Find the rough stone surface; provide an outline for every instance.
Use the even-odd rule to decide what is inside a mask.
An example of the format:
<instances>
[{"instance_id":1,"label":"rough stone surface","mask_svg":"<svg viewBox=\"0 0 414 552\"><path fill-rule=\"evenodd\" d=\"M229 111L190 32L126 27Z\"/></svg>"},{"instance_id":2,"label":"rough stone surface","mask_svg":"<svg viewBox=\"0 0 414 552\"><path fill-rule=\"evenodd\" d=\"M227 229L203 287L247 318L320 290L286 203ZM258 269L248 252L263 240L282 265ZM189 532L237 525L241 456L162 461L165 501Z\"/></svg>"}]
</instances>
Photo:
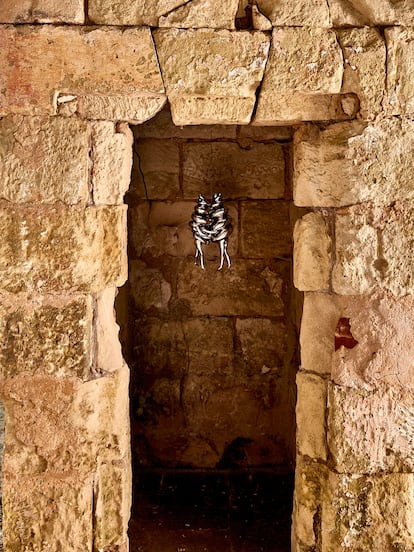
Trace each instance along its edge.
<instances>
[{"instance_id":1,"label":"rough stone surface","mask_svg":"<svg viewBox=\"0 0 414 552\"><path fill-rule=\"evenodd\" d=\"M3 0L0 6L0 23L12 23L16 24L27 23L73 23L80 24L84 23L84 4L83 0L69 0L63 3L57 0Z\"/></svg>"},{"instance_id":2,"label":"rough stone surface","mask_svg":"<svg viewBox=\"0 0 414 552\"><path fill-rule=\"evenodd\" d=\"M299 372L296 379L298 396L296 408L296 419L297 427L296 440L298 453L309 457L323 460L327 460L326 431L326 427L327 383L324 379L316 375Z\"/></svg>"},{"instance_id":3,"label":"rough stone surface","mask_svg":"<svg viewBox=\"0 0 414 552\"><path fill-rule=\"evenodd\" d=\"M345 473L373 474L380 472L403 471L412 473L414 465L414 456L412 444L414 427L414 406L411 389L400 388L386 388L382 385L380 389L372 392L359 389L352 389L331 384L329 388L329 401L328 436L329 448L336 472Z\"/></svg>"},{"instance_id":4,"label":"rough stone surface","mask_svg":"<svg viewBox=\"0 0 414 552\"><path fill-rule=\"evenodd\" d=\"M12 478L9 473L3 483L3 510L6 514L3 519L3 539L5 550L12 552L31 552L59 550L63 552L84 552L92 549L92 513L93 509L92 490L92 480L81 480L77 477L55 478L51 475L45 475L34 477L25 477L19 474Z\"/></svg>"},{"instance_id":5,"label":"rough stone surface","mask_svg":"<svg viewBox=\"0 0 414 552\"><path fill-rule=\"evenodd\" d=\"M295 28L277 28L273 31L271 48L265 74L260 92L255 119L255 124L274 124L279 121L308 120L315 118L315 109L313 102L318 102L318 95L324 95L339 94L341 90L343 71L343 57L334 32L330 30L322 29ZM288 105L285 113L278 100L279 95L290 95L290 102L295 102L295 95L299 95L299 101L296 105L297 113ZM319 105L320 114L316 119L329 119L332 113L326 110L321 110ZM330 107L331 99L328 97L323 100L325 105ZM307 112L309 101L311 112Z\"/></svg>"},{"instance_id":6,"label":"rough stone surface","mask_svg":"<svg viewBox=\"0 0 414 552\"><path fill-rule=\"evenodd\" d=\"M11 116L0 119L0 198L17 203L64 201L69 204L86 203L88 196L88 161L90 132L86 122L61 118Z\"/></svg>"},{"instance_id":7,"label":"rough stone surface","mask_svg":"<svg viewBox=\"0 0 414 552\"><path fill-rule=\"evenodd\" d=\"M117 292L116 288L108 288L97 294L95 306L94 316L96 339L95 350L94 367L98 373L110 373L120 369L123 365L123 360L120 342L118 337L119 331L119 327L115 318L115 312L114 305Z\"/></svg>"},{"instance_id":8,"label":"rough stone surface","mask_svg":"<svg viewBox=\"0 0 414 552\"><path fill-rule=\"evenodd\" d=\"M261 32L244 32L232 33L226 30L217 31L203 30L177 30L155 30L154 37L161 68L172 112L173 122L178 125L222 123L226 124L249 123L255 103L255 91L262 79L269 49L270 37Z\"/></svg>"},{"instance_id":9,"label":"rough stone surface","mask_svg":"<svg viewBox=\"0 0 414 552\"><path fill-rule=\"evenodd\" d=\"M404 114L409 115L414 113L414 88L412 76L413 72L414 38L414 32L412 28L394 28L385 30L387 49L387 83L388 97L392 114ZM414 11L411 7L411 18L414 19Z\"/></svg>"},{"instance_id":10,"label":"rough stone surface","mask_svg":"<svg viewBox=\"0 0 414 552\"><path fill-rule=\"evenodd\" d=\"M87 379L90 374L92 346L91 340L92 324L91 297L81 297L77 299L63 297L53 300L25 302L18 307L12 296L8 295L2 299L0 306L0 340L1 344L0 361L1 373L3 377L13 377L22 374L30 375L49 374L57 377L74 376Z\"/></svg>"},{"instance_id":11,"label":"rough stone surface","mask_svg":"<svg viewBox=\"0 0 414 552\"><path fill-rule=\"evenodd\" d=\"M264 316L283 316L283 303L281 299L281 295L283 284L283 269L278 263L267 264L239 259L236 265L232 266L231 270L218 271L216 266L207 265L205 271L201 270L199 266L194 266L192 261L183 261L178 277L177 290L178 298L187 302L193 314L219 316L223 315Z\"/></svg>"},{"instance_id":12,"label":"rough stone surface","mask_svg":"<svg viewBox=\"0 0 414 552\"><path fill-rule=\"evenodd\" d=\"M299 0L293 4L287 0L282 0L278 2L274 2L274 0L258 0L257 4L259 9L271 22L273 26L310 27L331 27L329 7L325 0Z\"/></svg>"},{"instance_id":13,"label":"rough stone surface","mask_svg":"<svg viewBox=\"0 0 414 552\"><path fill-rule=\"evenodd\" d=\"M360 114L363 119L374 119L382 110L382 102L385 88L386 70L386 49L384 40L379 31L365 26L364 28L338 31L338 39L342 49L344 58L344 69L342 89L342 93L352 93L358 96L360 104Z\"/></svg>"},{"instance_id":14,"label":"rough stone surface","mask_svg":"<svg viewBox=\"0 0 414 552\"><path fill-rule=\"evenodd\" d=\"M122 204L124 195L128 188L130 183L132 163L132 146L133 138L132 133L127 124L119 124L116 128L112 122L93 122L92 125L92 188L94 205Z\"/></svg>"},{"instance_id":15,"label":"rough stone surface","mask_svg":"<svg viewBox=\"0 0 414 552\"><path fill-rule=\"evenodd\" d=\"M329 281L331 265L331 252L332 246L327 223L324 217L318 213L308 213L296 222L294 230L294 286L301 291L314 291L327 289L329 285Z\"/></svg>"},{"instance_id":16,"label":"rough stone surface","mask_svg":"<svg viewBox=\"0 0 414 552\"><path fill-rule=\"evenodd\" d=\"M395 2L392 0L378 0L374 3L362 3L357 0L329 0L329 7L333 25L338 27L343 26L350 26L361 27L366 26L413 25L414 21L412 6L409 0L404 0L400 2Z\"/></svg>"},{"instance_id":17,"label":"rough stone surface","mask_svg":"<svg viewBox=\"0 0 414 552\"><path fill-rule=\"evenodd\" d=\"M0 31L0 48L5 54L0 61L0 116L10 113L17 113L30 115L41 114L55 114L57 103L75 96L77 100L89 102L89 108L93 108L93 102L97 102L98 109L95 116L102 116L102 106L98 97L117 103L120 96L135 99L144 98L145 103L149 99L162 99L163 86L152 41L150 30L146 28L121 30L117 29L84 29L72 27L27 26L15 27L4 26ZM162 106L163 101L156 104L155 114ZM134 119L134 113L130 113L127 119ZM89 111L89 116L94 119L94 114Z\"/></svg>"},{"instance_id":18,"label":"rough stone surface","mask_svg":"<svg viewBox=\"0 0 414 552\"><path fill-rule=\"evenodd\" d=\"M219 189L224 198L237 198L274 199L283 198L285 191L285 164L282 146L276 143L262 144L253 142L245 148L236 143L224 142L216 142L212 143L188 143L184 145L183 154L183 191L186 198L196 199L200 192L209 197L212 189Z\"/></svg>"},{"instance_id":19,"label":"rough stone surface","mask_svg":"<svg viewBox=\"0 0 414 552\"><path fill-rule=\"evenodd\" d=\"M336 219L336 260L333 272L333 287L336 292L342 294L358 294L370 292L377 288L391 291L394 295L402 296L413 292L413 254L412 245L413 223L413 207L411 201L404 204L397 203L393 206L381 209L365 204L338 211Z\"/></svg>"},{"instance_id":20,"label":"rough stone surface","mask_svg":"<svg viewBox=\"0 0 414 552\"><path fill-rule=\"evenodd\" d=\"M31 207L17 208L4 203L0 210L0 231L3 237L0 247L0 280L2 289L15 293L22 291L38 292L63 291L97 291L111 285L122 285L126 277L126 215L124 207L110 207L79 209L56 206L39 209Z\"/></svg>"},{"instance_id":21,"label":"rough stone surface","mask_svg":"<svg viewBox=\"0 0 414 552\"><path fill-rule=\"evenodd\" d=\"M113 2L109 0L90 0L88 7L88 15L93 23L111 25L132 25L137 26L142 25L157 26L159 17L169 12L186 3L186 0L133 0L129 1Z\"/></svg>"},{"instance_id":22,"label":"rough stone surface","mask_svg":"<svg viewBox=\"0 0 414 552\"><path fill-rule=\"evenodd\" d=\"M241 206L240 225L240 231L241 253L244 258L262 258L289 257L292 253L291 233L290 215L289 217L290 206L290 202L284 201L255 201L243 202Z\"/></svg>"},{"instance_id":23,"label":"rough stone surface","mask_svg":"<svg viewBox=\"0 0 414 552\"><path fill-rule=\"evenodd\" d=\"M140 260L135 261L131 261L131 282L132 294L135 304L140 311L144 312L153 310L160 311L167 311L169 301L172 295L170 283L166 280L160 270L155 268L148 268L146 264Z\"/></svg>"},{"instance_id":24,"label":"rough stone surface","mask_svg":"<svg viewBox=\"0 0 414 552\"><path fill-rule=\"evenodd\" d=\"M235 29L235 19L238 7L239 0L227 0L225 3L220 0L191 0L168 14L159 18L159 27L199 28L228 29Z\"/></svg>"}]
</instances>

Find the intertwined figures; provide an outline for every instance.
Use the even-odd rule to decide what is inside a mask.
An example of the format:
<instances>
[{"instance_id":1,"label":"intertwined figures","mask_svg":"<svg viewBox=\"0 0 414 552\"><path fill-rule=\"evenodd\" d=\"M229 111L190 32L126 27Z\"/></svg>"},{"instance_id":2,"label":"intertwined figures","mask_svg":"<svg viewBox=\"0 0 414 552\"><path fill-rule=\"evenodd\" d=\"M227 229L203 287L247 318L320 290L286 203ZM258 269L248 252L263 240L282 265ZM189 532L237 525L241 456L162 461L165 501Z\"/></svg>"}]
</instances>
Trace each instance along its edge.
<instances>
[{"instance_id":1,"label":"intertwined figures","mask_svg":"<svg viewBox=\"0 0 414 552\"><path fill-rule=\"evenodd\" d=\"M221 270L226 258L228 268L231 266L231 261L227 250L228 236L231 229L231 225L224 208L220 193L214 193L211 204L209 204L202 195L199 195L192 217L191 226L196 244L195 261L196 265L199 257L202 270L205 268L204 262L203 245L211 242L215 242L219 243L220 249L220 265L218 270Z\"/></svg>"}]
</instances>

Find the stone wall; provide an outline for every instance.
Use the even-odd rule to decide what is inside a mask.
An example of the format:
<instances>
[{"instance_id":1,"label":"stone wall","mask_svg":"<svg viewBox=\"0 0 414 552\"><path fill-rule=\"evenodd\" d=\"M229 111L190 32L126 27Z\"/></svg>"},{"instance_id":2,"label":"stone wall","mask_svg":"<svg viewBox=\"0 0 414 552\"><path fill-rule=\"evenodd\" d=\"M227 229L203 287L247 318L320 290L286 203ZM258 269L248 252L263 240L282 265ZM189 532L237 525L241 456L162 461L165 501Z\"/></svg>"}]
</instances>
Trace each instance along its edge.
<instances>
[{"instance_id":1,"label":"stone wall","mask_svg":"<svg viewBox=\"0 0 414 552\"><path fill-rule=\"evenodd\" d=\"M291 131L283 127L263 129L231 126L174 127L165 109L149 123L135 127L135 164L128 198L130 239L129 244L130 274L127 295L124 299L129 308L129 319L123 323L129 327L127 355L131 369L132 422L134 451L137 466L214 468L278 466L291 470L294 459L295 401L294 383L298 353L294 298L292 294L292 240L290 166ZM233 265L219 272L219 247L216 243L205 247L206 271L194 264L194 239L189 225L199 191L210 199L213 191L221 191L232 225L228 248Z\"/></svg>"},{"instance_id":2,"label":"stone wall","mask_svg":"<svg viewBox=\"0 0 414 552\"><path fill-rule=\"evenodd\" d=\"M152 118L169 99L174 124L295 125L293 156L294 202L311 210L295 226L294 281L305 297L301 335L302 361L298 377L296 490L292 549L296 552L380 551L410 551L414 548L412 442L413 429L411 332L413 283L411 155L412 151L414 10L410 1L378 0L370 5L352 0L272 1L245 2L210 0L108 1L3 0L0 9L0 223L3 236L0 246L1 393L6 416L3 474L4 539L5 551L125 551L130 490L127 391L128 371L122 361L113 314L114 290L126 280L126 217L122 199L129 182L133 139L126 123L137 124ZM160 284L160 305L170 291ZM243 247L257 248L247 235ZM196 164L193 185L199 187Z\"/></svg>"}]
</instances>

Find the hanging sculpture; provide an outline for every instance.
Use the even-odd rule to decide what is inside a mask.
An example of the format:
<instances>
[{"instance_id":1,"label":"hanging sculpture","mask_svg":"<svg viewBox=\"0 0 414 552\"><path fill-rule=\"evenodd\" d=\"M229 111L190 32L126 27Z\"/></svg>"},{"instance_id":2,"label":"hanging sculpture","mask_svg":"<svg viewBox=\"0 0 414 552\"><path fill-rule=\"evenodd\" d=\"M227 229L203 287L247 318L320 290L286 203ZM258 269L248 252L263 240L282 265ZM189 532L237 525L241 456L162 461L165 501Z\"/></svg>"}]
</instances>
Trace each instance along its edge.
<instances>
[{"instance_id":1,"label":"hanging sculpture","mask_svg":"<svg viewBox=\"0 0 414 552\"><path fill-rule=\"evenodd\" d=\"M205 268L204 262L203 245L210 243L219 243L220 249L220 264L218 270L222 269L225 259L229 268L232 264L228 253L228 238L231 228L231 224L224 207L220 193L214 193L211 205L206 201L204 197L200 194L192 216L191 226L196 246L195 259L195 264L197 264L197 259L200 258L201 269Z\"/></svg>"}]
</instances>

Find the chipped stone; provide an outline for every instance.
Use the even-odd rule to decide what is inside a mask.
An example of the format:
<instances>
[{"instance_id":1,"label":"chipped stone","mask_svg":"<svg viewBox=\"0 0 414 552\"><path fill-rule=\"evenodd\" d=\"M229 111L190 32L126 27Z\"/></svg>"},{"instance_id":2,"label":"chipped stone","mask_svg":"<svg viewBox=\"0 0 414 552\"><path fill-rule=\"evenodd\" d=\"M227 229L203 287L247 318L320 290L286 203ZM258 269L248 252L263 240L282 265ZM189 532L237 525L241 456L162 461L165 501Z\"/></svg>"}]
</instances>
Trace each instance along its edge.
<instances>
[{"instance_id":1,"label":"chipped stone","mask_svg":"<svg viewBox=\"0 0 414 552\"><path fill-rule=\"evenodd\" d=\"M160 17L158 27L200 28L227 29L235 30L235 19L238 7L239 0L227 0L225 3L220 0L192 0L177 8L164 16Z\"/></svg>"},{"instance_id":2,"label":"chipped stone","mask_svg":"<svg viewBox=\"0 0 414 552\"><path fill-rule=\"evenodd\" d=\"M296 379L298 396L296 408L296 419L297 427L296 440L298 452L311 458L327 460L326 429L327 385L324 379L316 375L299 372Z\"/></svg>"},{"instance_id":3,"label":"chipped stone","mask_svg":"<svg viewBox=\"0 0 414 552\"><path fill-rule=\"evenodd\" d=\"M90 0L88 7L88 15L92 22L97 24L126 26L127 25L139 26L144 25L153 26L157 26L159 18L187 2L189 0L149 0L128 0L128 2L123 1L114 3L110 0Z\"/></svg>"},{"instance_id":4,"label":"chipped stone","mask_svg":"<svg viewBox=\"0 0 414 552\"><path fill-rule=\"evenodd\" d=\"M151 309L156 309L156 311L166 311L168 308L168 304L172 294L170 283L165 280L161 271L154 268L148 268L143 261L138 260L131 262L131 273L130 277L132 292L136 307L141 311L151 311Z\"/></svg>"},{"instance_id":5,"label":"chipped stone","mask_svg":"<svg viewBox=\"0 0 414 552\"><path fill-rule=\"evenodd\" d=\"M57 0L20 0L17 2L14 0L3 0L0 6L0 23L12 23L16 24L29 23L66 23L83 24L85 19L84 12L84 0L68 0L63 3Z\"/></svg>"},{"instance_id":6,"label":"chipped stone","mask_svg":"<svg viewBox=\"0 0 414 552\"><path fill-rule=\"evenodd\" d=\"M410 2L395 2L392 0L378 0L374 3L366 3L362 4L359 0L329 0L329 7L332 19L332 24L336 27L346 27L353 26L358 27L371 26L383 26L398 25L409 26L414 24L414 19L412 7Z\"/></svg>"},{"instance_id":7,"label":"chipped stone","mask_svg":"<svg viewBox=\"0 0 414 552\"><path fill-rule=\"evenodd\" d=\"M303 27L331 27L330 14L328 4L325 0L298 0L293 4L288 0L279 0L277 3L272 0L257 0L257 5L259 9L271 22L272 26Z\"/></svg>"},{"instance_id":8,"label":"chipped stone","mask_svg":"<svg viewBox=\"0 0 414 552\"><path fill-rule=\"evenodd\" d=\"M387 47L387 85L388 99L392 115L412 115L414 112L414 86L412 77L413 71L414 41L414 30L411 28L397 28L385 29L385 35ZM414 24L414 10L410 9L411 17Z\"/></svg>"}]
</instances>

